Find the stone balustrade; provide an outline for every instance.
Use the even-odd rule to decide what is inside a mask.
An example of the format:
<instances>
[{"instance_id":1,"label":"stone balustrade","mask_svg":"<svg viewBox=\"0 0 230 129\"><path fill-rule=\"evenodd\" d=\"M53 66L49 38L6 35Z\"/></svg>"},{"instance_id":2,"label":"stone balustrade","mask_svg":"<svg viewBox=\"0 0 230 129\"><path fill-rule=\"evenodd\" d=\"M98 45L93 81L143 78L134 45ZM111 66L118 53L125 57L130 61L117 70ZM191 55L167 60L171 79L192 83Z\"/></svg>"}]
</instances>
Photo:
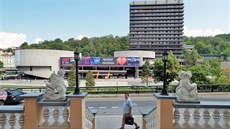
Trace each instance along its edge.
<instances>
[{"instance_id":1,"label":"stone balustrade","mask_svg":"<svg viewBox=\"0 0 230 129\"><path fill-rule=\"evenodd\" d=\"M24 125L24 110L23 106L0 106L0 129L23 129Z\"/></svg>"},{"instance_id":2,"label":"stone balustrade","mask_svg":"<svg viewBox=\"0 0 230 129\"><path fill-rule=\"evenodd\" d=\"M230 105L229 105L226 103L221 105L219 102L214 102L211 104L206 102L202 102L199 104L192 103L188 104L184 103L185 104L181 103L174 102L174 129L221 129L229 129L230 127L229 120L230 122Z\"/></svg>"},{"instance_id":3,"label":"stone balustrade","mask_svg":"<svg viewBox=\"0 0 230 129\"><path fill-rule=\"evenodd\" d=\"M143 124L143 129L156 129L156 119L157 121L156 114L156 107L153 108L153 109L149 111L143 110L140 111L140 112L143 116L143 120L142 118Z\"/></svg>"},{"instance_id":4,"label":"stone balustrade","mask_svg":"<svg viewBox=\"0 0 230 129\"><path fill-rule=\"evenodd\" d=\"M0 106L0 129L57 129L61 128L64 129L96 129L96 118L95 120L96 111L85 108L85 103L84 99L87 93L81 93L80 95L76 95L70 94L68 99L64 100L45 100L42 98L43 94L41 93L32 93L21 96L24 98L24 105L16 106Z\"/></svg>"},{"instance_id":5,"label":"stone balustrade","mask_svg":"<svg viewBox=\"0 0 230 129\"><path fill-rule=\"evenodd\" d=\"M42 115L42 120L40 125L39 126L40 128L55 127L63 127L61 128L65 127L65 128L70 126L69 119L69 107L67 106L46 106L48 107L44 107Z\"/></svg>"}]
</instances>

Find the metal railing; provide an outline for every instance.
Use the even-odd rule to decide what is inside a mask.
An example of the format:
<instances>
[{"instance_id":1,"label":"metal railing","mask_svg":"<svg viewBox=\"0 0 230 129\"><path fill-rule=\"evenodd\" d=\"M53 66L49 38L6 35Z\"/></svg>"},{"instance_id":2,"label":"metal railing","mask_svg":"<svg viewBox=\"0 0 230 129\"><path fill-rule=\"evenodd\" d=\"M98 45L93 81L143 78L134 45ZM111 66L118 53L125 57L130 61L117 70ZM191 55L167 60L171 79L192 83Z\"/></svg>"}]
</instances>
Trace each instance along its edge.
<instances>
[{"instance_id":1,"label":"metal railing","mask_svg":"<svg viewBox=\"0 0 230 129\"><path fill-rule=\"evenodd\" d=\"M80 90L83 92L87 92L91 94L118 94L127 92L132 93L156 93L161 91L162 87L162 85L153 85L149 86L92 86L80 87ZM198 89L198 92L230 92L230 84L199 84L197 85ZM18 87L17 85L17 88L23 90L23 91L28 93L33 92L45 92L45 88L47 87L26 87L28 88L22 87ZM168 92L173 93L175 93L177 85L167 85ZM75 88L75 86L69 86L71 87L67 87L67 92L73 92ZM6 87L5 87L6 89L8 88Z\"/></svg>"}]
</instances>

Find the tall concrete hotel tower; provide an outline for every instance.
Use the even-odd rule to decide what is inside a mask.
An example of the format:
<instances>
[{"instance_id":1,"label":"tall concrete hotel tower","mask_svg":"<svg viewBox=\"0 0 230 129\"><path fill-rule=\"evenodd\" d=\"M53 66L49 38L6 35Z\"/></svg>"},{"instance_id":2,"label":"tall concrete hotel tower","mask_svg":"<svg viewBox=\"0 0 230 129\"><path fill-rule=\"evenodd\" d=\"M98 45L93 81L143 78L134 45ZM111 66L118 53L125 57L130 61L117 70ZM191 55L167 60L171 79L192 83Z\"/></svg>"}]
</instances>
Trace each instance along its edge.
<instances>
[{"instance_id":1,"label":"tall concrete hotel tower","mask_svg":"<svg viewBox=\"0 0 230 129\"><path fill-rule=\"evenodd\" d=\"M182 55L183 35L183 27L184 5L183 0L155 0L151 1L134 1L130 3L130 42L131 40L130 49L132 50L136 50L155 51L156 57L161 57L164 51L172 51L175 56L179 57Z\"/></svg>"}]
</instances>

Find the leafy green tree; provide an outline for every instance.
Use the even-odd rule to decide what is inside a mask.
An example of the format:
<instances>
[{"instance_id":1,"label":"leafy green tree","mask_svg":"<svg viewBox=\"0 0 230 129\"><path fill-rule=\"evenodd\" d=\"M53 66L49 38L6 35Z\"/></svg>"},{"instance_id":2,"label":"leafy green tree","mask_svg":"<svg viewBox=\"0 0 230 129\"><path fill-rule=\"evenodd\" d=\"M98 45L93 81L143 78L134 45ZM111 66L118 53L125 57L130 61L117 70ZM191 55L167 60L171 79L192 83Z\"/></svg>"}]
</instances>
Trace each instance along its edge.
<instances>
[{"instance_id":1,"label":"leafy green tree","mask_svg":"<svg viewBox=\"0 0 230 129\"><path fill-rule=\"evenodd\" d=\"M179 67L179 62L175 55L174 56L171 50L169 53L168 51L168 61L166 63L166 72L167 84L168 84L174 80L178 75L177 74L178 71L180 66ZM164 67L163 69L163 63L162 59L158 58L155 63L153 70L153 73L154 81L158 82L159 81L163 81L163 75L164 75L163 71Z\"/></svg>"},{"instance_id":2,"label":"leafy green tree","mask_svg":"<svg viewBox=\"0 0 230 129\"><path fill-rule=\"evenodd\" d=\"M2 61L0 61L0 68L3 68L4 65ZM0 71L0 76L2 73L2 71Z\"/></svg>"},{"instance_id":3,"label":"leafy green tree","mask_svg":"<svg viewBox=\"0 0 230 129\"><path fill-rule=\"evenodd\" d=\"M217 85L218 84L230 84L230 74L226 73L224 73L215 79Z\"/></svg>"},{"instance_id":4,"label":"leafy green tree","mask_svg":"<svg viewBox=\"0 0 230 129\"><path fill-rule=\"evenodd\" d=\"M21 44L20 48L24 49L28 48L28 44L29 43L25 42Z\"/></svg>"},{"instance_id":5,"label":"leafy green tree","mask_svg":"<svg viewBox=\"0 0 230 129\"><path fill-rule=\"evenodd\" d=\"M75 66L77 65L74 64L71 69L71 70L68 75L67 82L68 80L68 85L71 86L76 86L76 67ZM78 76L78 83L80 86L80 76Z\"/></svg>"},{"instance_id":6,"label":"leafy green tree","mask_svg":"<svg viewBox=\"0 0 230 129\"><path fill-rule=\"evenodd\" d=\"M2 61L0 61L0 68L3 68L4 65Z\"/></svg>"},{"instance_id":7,"label":"leafy green tree","mask_svg":"<svg viewBox=\"0 0 230 129\"><path fill-rule=\"evenodd\" d=\"M185 66L187 67L191 67L192 66L197 65L198 61L198 59L201 59L201 57L196 50L191 51L185 50L184 49L183 57Z\"/></svg>"},{"instance_id":8,"label":"leafy green tree","mask_svg":"<svg viewBox=\"0 0 230 129\"><path fill-rule=\"evenodd\" d=\"M206 77L210 74L209 73L208 70L204 67L206 66L200 65L196 65L198 66L193 66L188 69L188 70L192 72L192 76L191 81L192 82L199 84L210 84L211 82L211 80Z\"/></svg>"},{"instance_id":9,"label":"leafy green tree","mask_svg":"<svg viewBox=\"0 0 230 129\"><path fill-rule=\"evenodd\" d=\"M86 86L95 86L95 82L93 74L91 71L92 70L89 70L86 75Z\"/></svg>"},{"instance_id":10,"label":"leafy green tree","mask_svg":"<svg viewBox=\"0 0 230 129\"><path fill-rule=\"evenodd\" d=\"M143 71L141 76L142 82L146 83L146 86L148 86L150 80L152 75L151 66L149 61L146 61L143 66Z\"/></svg>"}]
</instances>

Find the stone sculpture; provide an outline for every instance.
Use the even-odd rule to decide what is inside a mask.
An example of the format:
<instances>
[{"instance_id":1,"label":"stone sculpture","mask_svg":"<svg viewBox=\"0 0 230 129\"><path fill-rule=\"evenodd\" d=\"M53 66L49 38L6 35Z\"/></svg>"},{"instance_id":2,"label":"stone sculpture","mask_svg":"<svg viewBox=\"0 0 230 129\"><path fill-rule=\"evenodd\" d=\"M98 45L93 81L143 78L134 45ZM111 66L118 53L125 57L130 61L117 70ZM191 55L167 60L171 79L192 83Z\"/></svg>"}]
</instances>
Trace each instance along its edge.
<instances>
[{"instance_id":1,"label":"stone sculpture","mask_svg":"<svg viewBox=\"0 0 230 129\"><path fill-rule=\"evenodd\" d=\"M61 71L58 71L58 74L52 73L49 79L49 82L47 83L46 84L47 87L46 90L44 97L45 99L54 100L65 100L66 98L65 94L66 92L66 86L64 81L64 77L65 73L63 70L59 70Z\"/></svg>"},{"instance_id":2,"label":"stone sculpture","mask_svg":"<svg viewBox=\"0 0 230 129\"><path fill-rule=\"evenodd\" d=\"M180 80L179 85L176 89L177 100L181 102L199 102L199 98L197 90L197 84L193 83L192 85L189 80L192 76L192 73L189 71L181 71L180 70L179 75Z\"/></svg>"}]
</instances>

